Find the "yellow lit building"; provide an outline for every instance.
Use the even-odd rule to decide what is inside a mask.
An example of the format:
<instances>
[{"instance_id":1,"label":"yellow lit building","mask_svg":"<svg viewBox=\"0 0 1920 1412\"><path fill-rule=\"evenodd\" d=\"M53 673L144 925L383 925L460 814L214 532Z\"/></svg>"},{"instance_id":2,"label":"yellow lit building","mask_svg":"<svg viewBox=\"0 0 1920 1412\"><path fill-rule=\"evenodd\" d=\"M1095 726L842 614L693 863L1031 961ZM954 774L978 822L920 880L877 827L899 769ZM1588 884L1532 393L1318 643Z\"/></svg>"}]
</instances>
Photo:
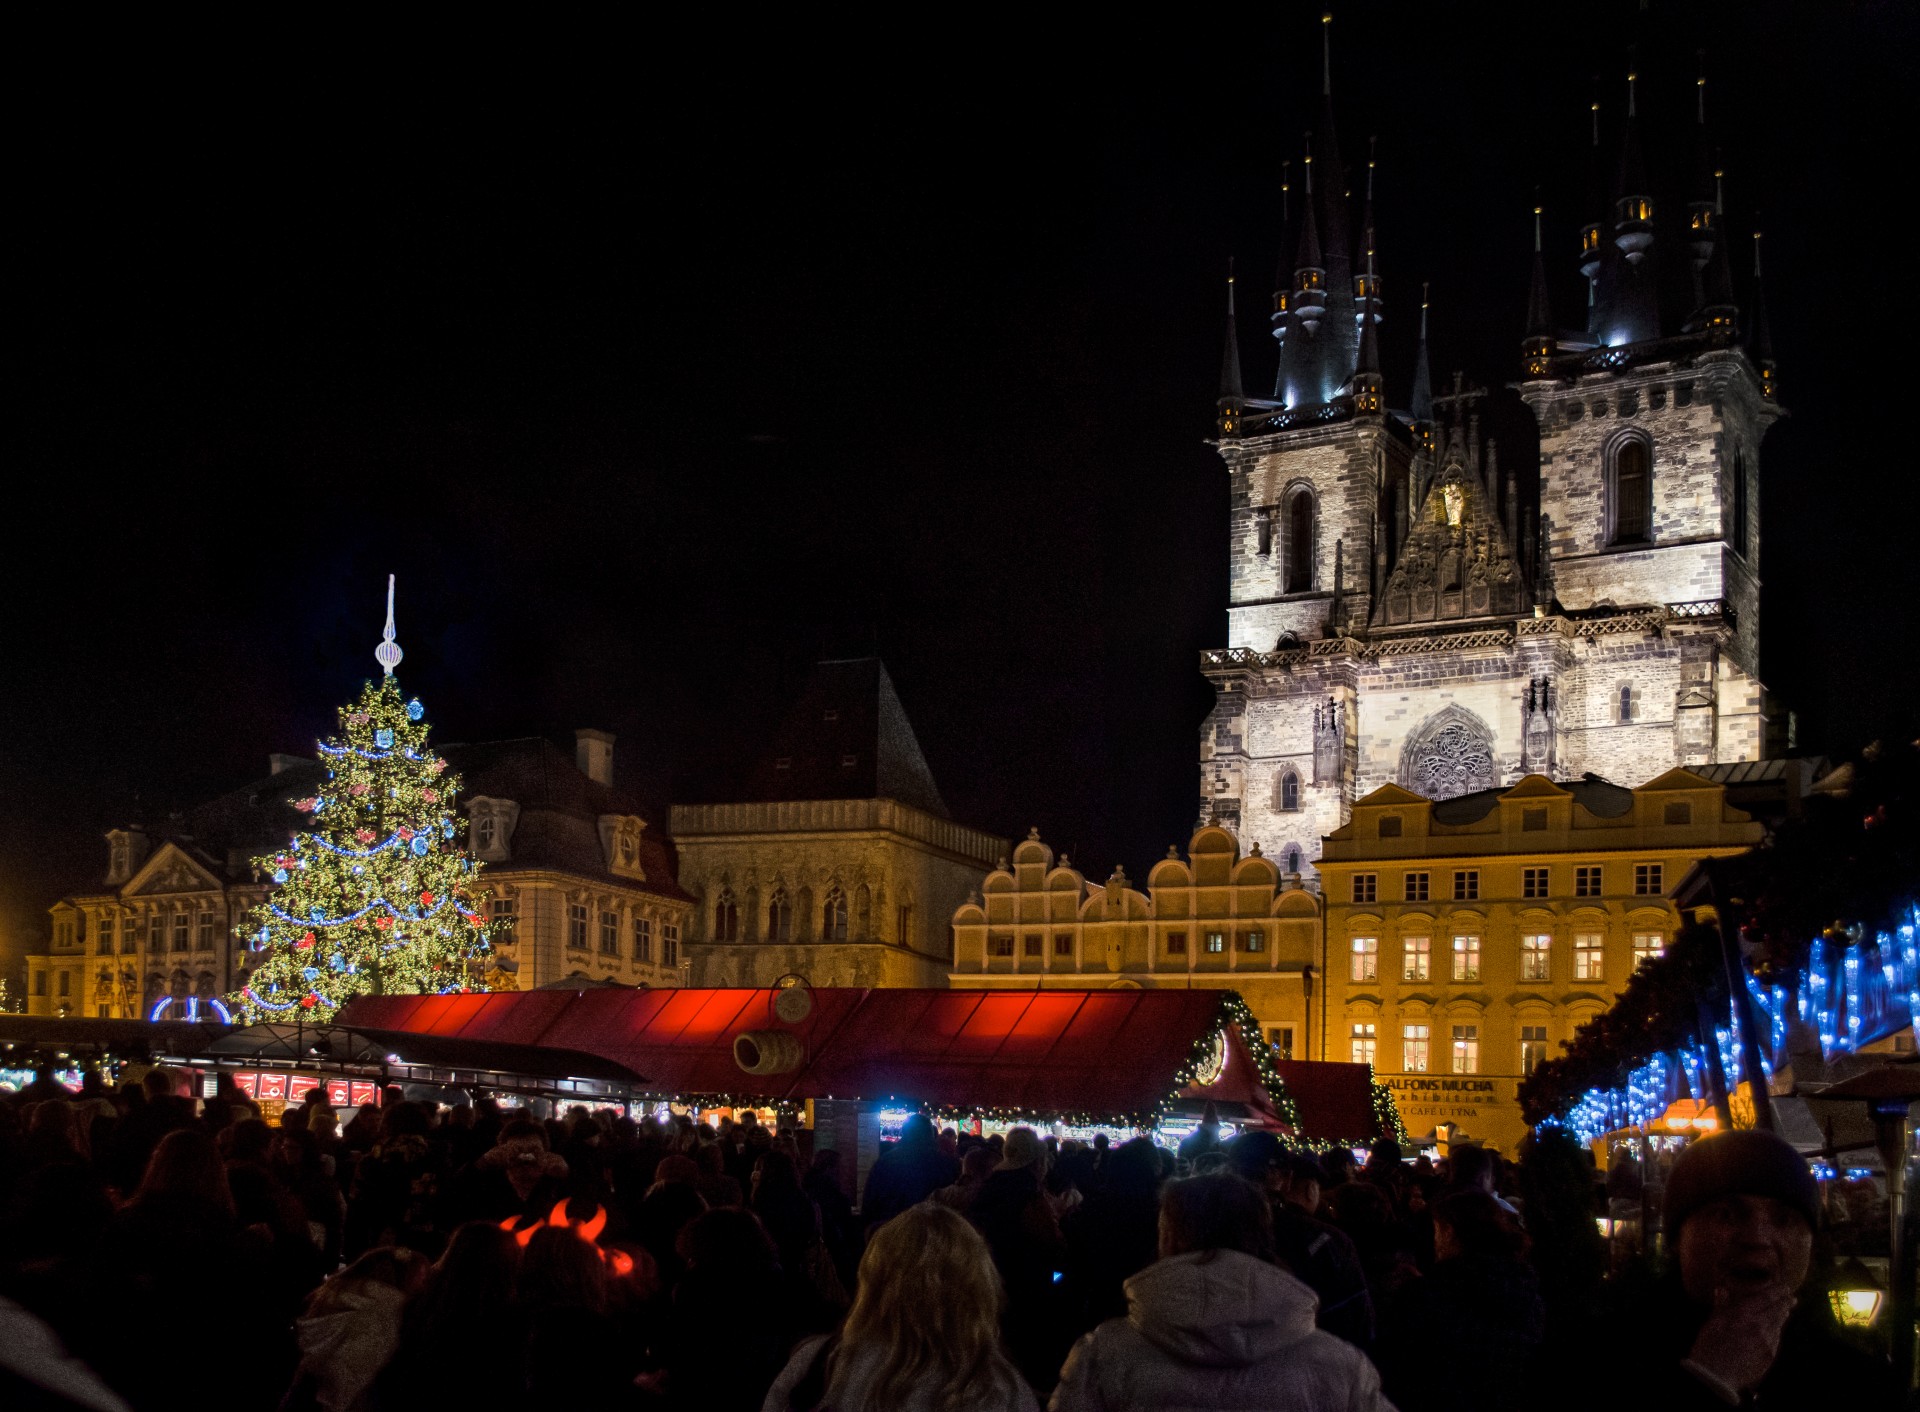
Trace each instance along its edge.
<instances>
[{"instance_id":1,"label":"yellow lit building","mask_svg":"<svg viewBox=\"0 0 1920 1412\"><path fill-rule=\"evenodd\" d=\"M1515 1094L1520 1078L1560 1050L1578 1027L1609 1008L1638 964L1665 948L1681 921L1667 891L1699 860L1742 852L1760 841L1763 826L1727 803L1724 785L1676 768L1634 790L1591 777L1562 785L1532 774L1510 786L1434 802L1390 783L1356 801L1349 822L1326 837L1317 865L1326 902L1323 970L1327 1000L1306 1057L1369 1062L1392 1091L1410 1134L1475 1138L1510 1153L1526 1132Z\"/></svg>"},{"instance_id":2,"label":"yellow lit building","mask_svg":"<svg viewBox=\"0 0 1920 1412\"><path fill-rule=\"evenodd\" d=\"M1239 991L1280 1059L1302 1058L1316 1004L1313 970L1321 949L1320 899L1255 848L1245 857L1228 829L1208 826L1193 835L1185 859L1174 849L1149 872L1143 892L1118 867L1104 883L1091 883L1032 832L984 882L981 894L953 913L954 961L949 983L959 988L1217 987Z\"/></svg>"}]
</instances>

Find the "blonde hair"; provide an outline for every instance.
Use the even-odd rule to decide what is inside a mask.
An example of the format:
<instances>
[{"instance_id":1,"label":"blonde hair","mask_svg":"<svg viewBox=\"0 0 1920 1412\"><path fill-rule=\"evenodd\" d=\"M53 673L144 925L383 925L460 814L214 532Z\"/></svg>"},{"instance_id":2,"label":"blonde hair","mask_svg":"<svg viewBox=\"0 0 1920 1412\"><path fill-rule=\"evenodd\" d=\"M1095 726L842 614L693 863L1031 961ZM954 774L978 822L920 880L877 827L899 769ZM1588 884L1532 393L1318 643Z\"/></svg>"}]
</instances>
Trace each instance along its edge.
<instances>
[{"instance_id":1,"label":"blonde hair","mask_svg":"<svg viewBox=\"0 0 1920 1412\"><path fill-rule=\"evenodd\" d=\"M859 1267L859 1290L842 1330L841 1353L866 1345L879 1352L879 1364L868 1391L867 1408L876 1412L905 1405L918 1389L937 1412L954 1412L1011 1390L1019 1379L1000 1349L1001 1284L984 1238L955 1210L928 1202L912 1207L881 1226L870 1240ZM850 1364L836 1356L828 1401L853 1412L841 1370Z\"/></svg>"}]
</instances>

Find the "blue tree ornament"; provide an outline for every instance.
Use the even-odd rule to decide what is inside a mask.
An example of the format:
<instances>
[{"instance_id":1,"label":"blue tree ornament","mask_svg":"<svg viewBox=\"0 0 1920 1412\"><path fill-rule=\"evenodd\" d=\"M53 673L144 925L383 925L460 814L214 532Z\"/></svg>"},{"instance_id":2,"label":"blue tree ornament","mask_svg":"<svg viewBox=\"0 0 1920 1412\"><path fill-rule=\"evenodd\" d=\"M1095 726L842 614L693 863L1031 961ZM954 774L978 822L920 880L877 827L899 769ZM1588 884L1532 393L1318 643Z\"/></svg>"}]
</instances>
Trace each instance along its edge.
<instances>
[{"instance_id":1,"label":"blue tree ornament","mask_svg":"<svg viewBox=\"0 0 1920 1412\"><path fill-rule=\"evenodd\" d=\"M381 728L375 732L376 745L383 749L390 748L393 743L393 734L391 730L386 728Z\"/></svg>"},{"instance_id":2,"label":"blue tree ornament","mask_svg":"<svg viewBox=\"0 0 1920 1412\"><path fill-rule=\"evenodd\" d=\"M316 968L311 967L307 967L302 969L301 973L304 979L310 982L318 979L320 974Z\"/></svg>"},{"instance_id":3,"label":"blue tree ornament","mask_svg":"<svg viewBox=\"0 0 1920 1412\"><path fill-rule=\"evenodd\" d=\"M288 879L289 874L285 868L277 868L273 874L273 878L276 883L285 883Z\"/></svg>"},{"instance_id":4,"label":"blue tree ornament","mask_svg":"<svg viewBox=\"0 0 1920 1412\"><path fill-rule=\"evenodd\" d=\"M451 820L446 820L441 824L443 836L450 839L454 837L455 831L455 827Z\"/></svg>"},{"instance_id":5,"label":"blue tree ornament","mask_svg":"<svg viewBox=\"0 0 1920 1412\"><path fill-rule=\"evenodd\" d=\"M412 841L412 852L417 856L423 856L429 851L429 840L425 834L417 834Z\"/></svg>"},{"instance_id":6,"label":"blue tree ornament","mask_svg":"<svg viewBox=\"0 0 1920 1412\"><path fill-rule=\"evenodd\" d=\"M406 708L409 721L419 722L424 717L424 705L416 698L408 703Z\"/></svg>"}]
</instances>

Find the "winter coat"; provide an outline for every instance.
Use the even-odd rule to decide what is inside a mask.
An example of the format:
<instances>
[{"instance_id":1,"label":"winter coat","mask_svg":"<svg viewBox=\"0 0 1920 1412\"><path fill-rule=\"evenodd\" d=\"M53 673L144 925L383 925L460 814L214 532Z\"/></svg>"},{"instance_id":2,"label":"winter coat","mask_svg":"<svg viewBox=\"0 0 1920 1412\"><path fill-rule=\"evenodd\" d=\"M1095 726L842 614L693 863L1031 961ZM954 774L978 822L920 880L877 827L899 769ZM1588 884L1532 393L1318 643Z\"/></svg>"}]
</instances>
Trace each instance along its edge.
<instances>
[{"instance_id":1,"label":"winter coat","mask_svg":"<svg viewBox=\"0 0 1920 1412\"><path fill-rule=\"evenodd\" d=\"M1426 1277L1407 1282L1396 1297L1381 1339L1379 1358L1387 1383L1402 1407L1420 1412L1498 1412L1534 1404L1535 1388L1523 1375L1545 1332L1545 1308L1533 1269L1523 1261L1461 1254L1437 1262ZM1477 1374L1472 1378L1434 1377L1436 1367L1464 1366L1469 1359Z\"/></svg>"},{"instance_id":2,"label":"winter coat","mask_svg":"<svg viewBox=\"0 0 1920 1412\"><path fill-rule=\"evenodd\" d=\"M872 1345L841 1346L838 1356L841 1383L831 1404L836 1410L857 1409L878 1412L871 1400L873 1383L881 1362L881 1351ZM767 1393L760 1412L792 1412L796 1390L814 1370L815 1362L826 1353L824 1336L802 1341ZM1004 1360L997 1371L996 1385L964 1403L965 1412L1040 1412L1032 1391ZM944 1391L944 1385L912 1388L905 1400L892 1403L886 1412L928 1412L935 1404L935 1396Z\"/></svg>"},{"instance_id":3,"label":"winter coat","mask_svg":"<svg viewBox=\"0 0 1920 1412\"><path fill-rule=\"evenodd\" d=\"M311 1380L314 1404L328 1412L357 1412L369 1405L367 1393L396 1350L406 1294L397 1287L375 1280L349 1280L322 1287L306 1315L296 1321L295 1330L301 1353L300 1375Z\"/></svg>"},{"instance_id":4,"label":"winter coat","mask_svg":"<svg viewBox=\"0 0 1920 1412\"><path fill-rule=\"evenodd\" d=\"M1316 1299L1310 1288L1278 1267L1243 1253L1222 1250L1181 1254L1161 1260L1127 1282L1129 1317L1107 1321L1074 1346L1049 1405L1052 1412L1208 1412L1212 1409L1276 1409L1280 1412L1393 1412L1381 1392L1379 1377L1365 1355L1348 1343L1315 1328Z\"/></svg>"}]
</instances>

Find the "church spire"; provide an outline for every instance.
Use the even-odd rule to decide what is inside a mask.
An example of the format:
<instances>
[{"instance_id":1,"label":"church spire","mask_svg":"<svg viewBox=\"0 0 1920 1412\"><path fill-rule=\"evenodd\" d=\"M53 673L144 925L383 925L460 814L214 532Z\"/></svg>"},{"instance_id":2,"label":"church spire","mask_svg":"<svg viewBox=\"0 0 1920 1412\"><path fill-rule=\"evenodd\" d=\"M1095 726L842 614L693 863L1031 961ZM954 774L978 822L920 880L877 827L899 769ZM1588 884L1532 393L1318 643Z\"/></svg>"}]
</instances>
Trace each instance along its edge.
<instances>
[{"instance_id":1,"label":"church spire","mask_svg":"<svg viewBox=\"0 0 1920 1412\"><path fill-rule=\"evenodd\" d=\"M1317 152L1313 173L1318 200L1308 197L1309 205L1317 206L1315 217L1324 253L1326 328L1318 338L1323 344L1320 401L1329 400L1355 365L1358 345L1357 302L1354 293L1355 246L1350 229L1350 193L1337 135L1331 89L1330 12L1323 12L1323 98L1321 119L1315 136Z\"/></svg>"},{"instance_id":2,"label":"church spire","mask_svg":"<svg viewBox=\"0 0 1920 1412\"><path fill-rule=\"evenodd\" d=\"M1374 251L1369 247L1366 257L1367 267L1362 286L1364 300L1360 314L1361 332L1356 368L1353 380L1353 399L1355 413L1380 413L1384 406L1384 384L1380 370L1376 326L1378 318L1375 308L1377 299Z\"/></svg>"},{"instance_id":3,"label":"church spire","mask_svg":"<svg viewBox=\"0 0 1920 1412\"><path fill-rule=\"evenodd\" d=\"M1762 232L1755 231L1754 236L1754 307L1749 352L1759 371L1763 396L1770 400L1776 400L1778 392L1777 378L1762 275L1761 252Z\"/></svg>"},{"instance_id":4,"label":"church spire","mask_svg":"<svg viewBox=\"0 0 1920 1412\"><path fill-rule=\"evenodd\" d=\"M1235 307L1235 279L1231 257L1227 285L1228 298L1224 349L1223 350L1217 424L1221 435L1231 435L1236 432L1244 399Z\"/></svg>"},{"instance_id":5,"label":"church spire","mask_svg":"<svg viewBox=\"0 0 1920 1412\"><path fill-rule=\"evenodd\" d=\"M1628 71L1628 110L1614 192L1612 244L1621 264L1607 259L1604 251L1596 303L1597 336L1601 342L1614 346L1653 340L1661 334L1653 267L1646 259L1654 243L1654 203L1642 153L1637 112L1637 71Z\"/></svg>"},{"instance_id":6,"label":"church spire","mask_svg":"<svg viewBox=\"0 0 1920 1412\"><path fill-rule=\"evenodd\" d=\"M1431 425L1433 414L1428 333L1429 285L1423 281L1419 333L1409 410L1415 425Z\"/></svg>"},{"instance_id":7,"label":"church spire","mask_svg":"<svg viewBox=\"0 0 1920 1412\"><path fill-rule=\"evenodd\" d=\"M1529 376L1545 376L1554 346L1542 241L1542 207L1537 204L1533 207L1534 225L1534 249L1523 355L1526 371Z\"/></svg>"}]
</instances>

